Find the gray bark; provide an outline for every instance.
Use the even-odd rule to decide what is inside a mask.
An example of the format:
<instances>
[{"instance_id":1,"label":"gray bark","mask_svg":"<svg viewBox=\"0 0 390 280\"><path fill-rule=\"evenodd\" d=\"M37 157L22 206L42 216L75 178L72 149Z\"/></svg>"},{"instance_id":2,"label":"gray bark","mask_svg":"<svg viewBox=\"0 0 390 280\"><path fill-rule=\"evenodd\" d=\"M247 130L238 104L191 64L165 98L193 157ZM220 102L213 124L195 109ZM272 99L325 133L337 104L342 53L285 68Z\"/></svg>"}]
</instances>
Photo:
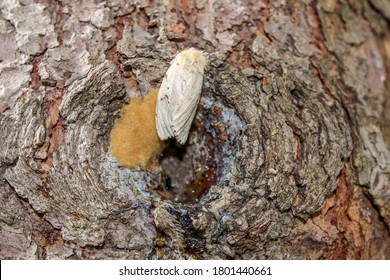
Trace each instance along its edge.
<instances>
[{"instance_id":1,"label":"gray bark","mask_svg":"<svg viewBox=\"0 0 390 280\"><path fill-rule=\"evenodd\" d=\"M0 2L0 253L1 259L119 259L390 259L390 109L390 28L389 2L385 0L263 1L223 0L169 1L135 1L5 0ZM190 46L204 50L208 59L201 100L189 142L184 148L169 144L167 150L151 168L123 168L110 151L110 133L122 107L136 95L145 96L149 90L159 86L171 60L177 52ZM172 178L172 190L166 186L167 175ZM182 149L180 157L173 153L178 149ZM173 178L175 169L180 176Z\"/></svg>"}]
</instances>

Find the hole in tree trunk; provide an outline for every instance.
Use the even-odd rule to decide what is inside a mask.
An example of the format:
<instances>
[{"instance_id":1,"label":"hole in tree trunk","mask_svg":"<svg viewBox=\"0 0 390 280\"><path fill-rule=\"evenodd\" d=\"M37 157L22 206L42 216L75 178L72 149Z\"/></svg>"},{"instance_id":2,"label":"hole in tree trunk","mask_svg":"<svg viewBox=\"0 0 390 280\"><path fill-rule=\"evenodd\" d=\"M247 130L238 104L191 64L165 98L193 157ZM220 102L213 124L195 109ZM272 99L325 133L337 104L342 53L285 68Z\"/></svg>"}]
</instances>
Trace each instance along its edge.
<instances>
[{"instance_id":1,"label":"hole in tree trunk","mask_svg":"<svg viewBox=\"0 0 390 280\"><path fill-rule=\"evenodd\" d=\"M178 144L175 140L170 140L168 145L164 150L160 162L163 172L163 177L162 184L158 187L158 192L162 198L171 200L176 202L187 203L191 203L196 201L201 198L204 193L216 182L216 162L215 162L213 137L204 129L199 121L195 120L190 133L187 143L183 145Z\"/></svg>"}]
</instances>

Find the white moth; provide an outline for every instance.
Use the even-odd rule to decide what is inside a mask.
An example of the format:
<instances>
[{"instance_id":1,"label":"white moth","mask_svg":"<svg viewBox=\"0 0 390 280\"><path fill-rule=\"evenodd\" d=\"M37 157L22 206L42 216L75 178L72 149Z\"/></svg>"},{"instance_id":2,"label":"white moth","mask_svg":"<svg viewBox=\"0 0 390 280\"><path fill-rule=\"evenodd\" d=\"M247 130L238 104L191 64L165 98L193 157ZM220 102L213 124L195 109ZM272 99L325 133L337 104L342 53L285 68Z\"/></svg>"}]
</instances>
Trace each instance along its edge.
<instances>
[{"instance_id":1,"label":"white moth","mask_svg":"<svg viewBox=\"0 0 390 280\"><path fill-rule=\"evenodd\" d=\"M156 123L158 135L161 140L165 140L169 138L175 138L181 145L186 142L193 119L195 115L200 98L203 81L204 69L206 65L206 60L202 52L192 48L190 48L179 53L172 62L162 82L158 95L156 109Z\"/></svg>"}]
</instances>

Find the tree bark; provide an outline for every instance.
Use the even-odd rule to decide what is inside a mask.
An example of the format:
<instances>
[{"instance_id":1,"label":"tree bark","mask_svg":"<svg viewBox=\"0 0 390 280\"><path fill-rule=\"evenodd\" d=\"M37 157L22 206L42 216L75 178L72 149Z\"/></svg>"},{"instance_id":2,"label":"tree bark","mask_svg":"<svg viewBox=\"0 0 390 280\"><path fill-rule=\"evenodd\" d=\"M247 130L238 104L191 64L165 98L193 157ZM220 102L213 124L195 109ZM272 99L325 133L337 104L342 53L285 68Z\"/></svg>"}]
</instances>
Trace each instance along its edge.
<instances>
[{"instance_id":1,"label":"tree bark","mask_svg":"<svg viewBox=\"0 0 390 280\"><path fill-rule=\"evenodd\" d=\"M300 0L257 1L253 0L135 1L4 0L0 4L0 259L355 259L390 259L390 27L390 2L385 0ZM171 61L178 52L190 47L203 50L208 61L204 77L202 96L188 142L182 147L171 141L159 157L153 159L144 167L125 167L112 153L110 135L124 105L158 87Z\"/></svg>"}]
</instances>

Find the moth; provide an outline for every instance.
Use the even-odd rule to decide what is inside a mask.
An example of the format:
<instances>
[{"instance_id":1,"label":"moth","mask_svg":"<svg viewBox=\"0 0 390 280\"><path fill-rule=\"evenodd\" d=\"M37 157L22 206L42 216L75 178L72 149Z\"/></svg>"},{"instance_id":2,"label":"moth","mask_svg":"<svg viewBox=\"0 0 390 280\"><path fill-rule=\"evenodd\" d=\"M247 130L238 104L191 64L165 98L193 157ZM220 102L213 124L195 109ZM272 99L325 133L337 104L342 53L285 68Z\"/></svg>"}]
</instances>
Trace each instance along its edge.
<instances>
[{"instance_id":1,"label":"moth","mask_svg":"<svg viewBox=\"0 0 390 280\"><path fill-rule=\"evenodd\" d=\"M187 140L190 128L195 115L200 98L203 83L204 69L206 65L206 59L201 51L191 48L178 53L172 62L164 78L158 93L156 108L156 124L158 136L162 141L171 138L175 138L180 144L184 144Z\"/></svg>"}]
</instances>

